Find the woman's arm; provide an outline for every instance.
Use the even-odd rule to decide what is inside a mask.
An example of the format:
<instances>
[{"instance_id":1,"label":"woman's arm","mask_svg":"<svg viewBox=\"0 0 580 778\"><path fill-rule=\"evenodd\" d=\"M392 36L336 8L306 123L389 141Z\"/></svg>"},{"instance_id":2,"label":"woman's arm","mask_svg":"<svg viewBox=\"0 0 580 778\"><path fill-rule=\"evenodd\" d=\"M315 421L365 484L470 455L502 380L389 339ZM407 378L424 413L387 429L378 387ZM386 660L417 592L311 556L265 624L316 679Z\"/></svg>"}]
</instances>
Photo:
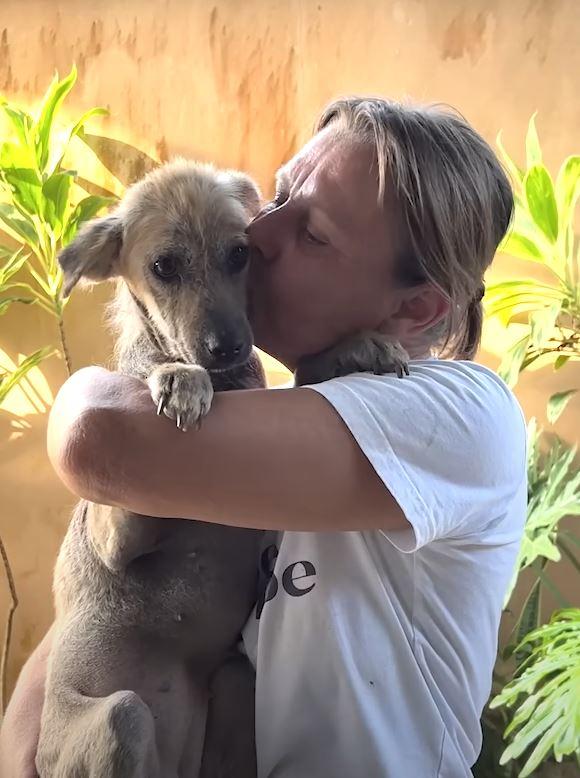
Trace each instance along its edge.
<instances>
[{"instance_id":1,"label":"woman's arm","mask_svg":"<svg viewBox=\"0 0 580 778\"><path fill-rule=\"evenodd\" d=\"M45 690L45 684L48 658L52 643L53 632L52 627L23 667L5 714L0 733L0 775L9 778L37 778L35 762Z\"/></svg>"},{"instance_id":2,"label":"woman's arm","mask_svg":"<svg viewBox=\"0 0 580 778\"><path fill-rule=\"evenodd\" d=\"M210 412L199 431L180 432L169 419L157 416L147 386L139 380L97 368L88 368L77 373L60 390L50 416L48 444L51 461L65 484L77 495L96 502L121 506L135 512L162 517L182 517L246 527L292 530L325 531L374 529L403 529L409 526L398 504L384 486L335 410L323 397L309 389L234 391L216 395Z\"/></svg>"}]
</instances>

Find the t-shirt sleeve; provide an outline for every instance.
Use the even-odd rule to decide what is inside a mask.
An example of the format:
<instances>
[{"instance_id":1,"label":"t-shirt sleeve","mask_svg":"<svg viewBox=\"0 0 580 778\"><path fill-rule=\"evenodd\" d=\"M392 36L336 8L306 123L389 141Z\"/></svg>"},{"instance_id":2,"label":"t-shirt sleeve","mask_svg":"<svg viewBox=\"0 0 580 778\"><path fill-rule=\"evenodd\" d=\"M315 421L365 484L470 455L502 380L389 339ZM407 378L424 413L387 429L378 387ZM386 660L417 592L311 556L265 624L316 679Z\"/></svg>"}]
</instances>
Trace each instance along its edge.
<instances>
[{"instance_id":1,"label":"t-shirt sleeve","mask_svg":"<svg viewBox=\"0 0 580 778\"><path fill-rule=\"evenodd\" d=\"M520 407L507 386L491 371L474 363L427 360L411 363L410 375L402 379L389 375L355 374L308 387L325 397L341 417L379 477L400 506L410 525L409 529L393 531L385 528L382 533L401 551L410 552L438 539L481 533L487 525L505 512L507 506L521 487L526 471L526 441L525 424Z\"/></svg>"}]
</instances>

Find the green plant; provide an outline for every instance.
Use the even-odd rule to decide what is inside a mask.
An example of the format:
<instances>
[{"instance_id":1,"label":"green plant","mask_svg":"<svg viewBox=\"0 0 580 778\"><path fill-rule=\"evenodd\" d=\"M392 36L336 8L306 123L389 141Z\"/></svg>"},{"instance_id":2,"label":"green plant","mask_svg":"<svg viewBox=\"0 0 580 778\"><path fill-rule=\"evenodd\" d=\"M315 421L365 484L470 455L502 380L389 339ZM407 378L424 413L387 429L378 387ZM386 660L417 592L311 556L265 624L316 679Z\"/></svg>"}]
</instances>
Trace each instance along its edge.
<instances>
[{"instance_id":1,"label":"green plant","mask_svg":"<svg viewBox=\"0 0 580 778\"><path fill-rule=\"evenodd\" d=\"M62 274L57 262L57 253L73 238L82 222L93 217L104 207L114 202L115 198L87 194L80 186L76 172L65 167L64 159L73 138L82 135L84 126L89 118L106 112L100 108L92 108L62 134L57 128L56 121L64 101L76 82L75 67L63 81L55 76L42 101L39 111L34 116L2 98L0 104L12 136L0 144L0 228L11 242L19 247L15 250L7 245L0 245L0 315L5 314L13 304L36 304L57 320L62 354L70 374L71 367L63 324L63 313L67 300L62 298ZM18 602L14 578L4 544L0 537L0 553L8 584L11 600L0 658L0 721L4 709L7 661L10 647L13 621ZM0 406L14 387L41 361L57 351L49 346L38 350L25 358L11 371L0 369Z\"/></svg>"},{"instance_id":2,"label":"green plant","mask_svg":"<svg viewBox=\"0 0 580 778\"><path fill-rule=\"evenodd\" d=\"M557 698L569 691L579 694L577 673L565 678L566 656L578 658L578 630L563 649L559 633L569 634L571 628L561 626L561 614L554 614L550 627L541 627L541 608L544 590L549 590L563 608L570 605L556 586L549 567L565 557L574 571L580 572L575 546L580 545L577 534L563 529L560 522L567 517L580 515L580 474L575 463L576 448L543 431L532 418L528 426L528 499L526 524L514 574L506 595L505 606L511 614L514 589L527 585L525 597L506 646L501 650L494 676L492 700L483 715L484 747L474 773L480 778L526 776L550 755L557 760L574 753L580 741L580 719L578 706ZM513 224L499 251L535 264L542 280L531 277L510 279L489 285L485 300L487 316L499 318L506 328L519 326L522 334L507 351L498 372L513 387L521 372L536 362L538 366L548 363L558 370L571 360L580 360L580 248L574 232L574 211L580 192L580 156L570 156L560 168L555 184L544 164L533 116L526 137L526 170L521 170L506 152L498 136L498 146L515 185L515 211ZM547 420L555 424L576 390L570 389L553 394L547 402ZM522 579L521 572L528 569L528 575Z\"/></svg>"},{"instance_id":3,"label":"green plant","mask_svg":"<svg viewBox=\"0 0 580 778\"><path fill-rule=\"evenodd\" d=\"M510 744L501 757L500 765L519 757L532 749L519 775L522 778L531 774L550 753L558 763L566 756L575 756L580 767L580 608L571 608L554 613L549 623L527 634L518 647L520 651L528 650L528 656L518 668L513 678L492 701L490 707L506 706L514 709L513 717L506 731L505 736L513 736Z\"/></svg>"},{"instance_id":4,"label":"green plant","mask_svg":"<svg viewBox=\"0 0 580 778\"><path fill-rule=\"evenodd\" d=\"M83 129L89 118L107 112L103 108L91 108L64 132L59 131L55 123L64 102L76 82L77 74L74 66L69 75L61 80L55 75L36 114L32 115L4 99L0 103L12 136L0 145L0 227L21 249L15 256L6 246L0 248L4 256L10 256L5 272L10 279L21 269L28 272L29 278L10 282L10 296L0 301L0 310L13 300L36 304L57 320L61 349L69 374L71 367L63 323L63 311L67 301L62 298L62 274L57 262L57 253L73 238L82 222L93 217L103 208L114 202L114 198L88 194L79 185L77 173L65 166L65 156L73 139L83 133Z\"/></svg>"},{"instance_id":5,"label":"green plant","mask_svg":"<svg viewBox=\"0 0 580 778\"><path fill-rule=\"evenodd\" d=\"M522 277L489 284L485 300L487 316L497 316L506 327L515 322L525 325L523 334L507 351L499 369L500 375L512 386L516 383L520 372L541 358L552 363L555 369L560 369L570 360L580 360L580 247L574 231L575 206L580 194L580 155L569 156L563 163L554 182L542 159L542 153L533 116L530 120L526 140L526 169L522 170L505 151L499 134L498 146L515 187L515 210L513 224L506 238L500 247L500 251L539 266L547 281L541 281L532 277ZM555 396L552 401L557 408L566 402L575 389Z\"/></svg>"},{"instance_id":6,"label":"green plant","mask_svg":"<svg viewBox=\"0 0 580 778\"><path fill-rule=\"evenodd\" d=\"M568 516L580 515L580 472L574 466L577 446L567 446L555 437L545 454L540 450L544 431L538 428L536 420L532 419L528 426L528 493L527 516L515 571L505 598L505 606L509 603L519 576L524 569L536 565L536 580L532 589L538 584L549 580L543 571L547 561L559 562L562 551L575 562L576 569L580 568L559 527L560 521Z\"/></svg>"}]
</instances>

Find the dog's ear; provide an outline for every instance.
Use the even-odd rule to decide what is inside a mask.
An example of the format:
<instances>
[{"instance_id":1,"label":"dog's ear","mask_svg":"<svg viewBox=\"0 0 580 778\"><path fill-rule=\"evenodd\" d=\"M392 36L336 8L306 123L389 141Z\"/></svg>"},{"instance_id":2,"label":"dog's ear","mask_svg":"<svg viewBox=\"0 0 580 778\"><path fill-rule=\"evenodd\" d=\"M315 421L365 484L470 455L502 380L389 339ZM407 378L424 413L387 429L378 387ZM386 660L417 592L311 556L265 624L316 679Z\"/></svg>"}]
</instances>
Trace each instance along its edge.
<instances>
[{"instance_id":1,"label":"dog's ear","mask_svg":"<svg viewBox=\"0 0 580 778\"><path fill-rule=\"evenodd\" d=\"M117 275L117 264L121 249L123 237L123 224L121 218L115 215L110 215L89 222L82 227L75 238L59 255L58 260L64 274L63 296L67 297L80 279L84 278L95 282L104 280Z\"/></svg>"},{"instance_id":2,"label":"dog's ear","mask_svg":"<svg viewBox=\"0 0 580 778\"><path fill-rule=\"evenodd\" d=\"M227 180L233 194L242 204L251 219L260 211L262 199L260 191L257 185L250 177L243 173L229 170L225 172Z\"/></svg>"}]
</instances>

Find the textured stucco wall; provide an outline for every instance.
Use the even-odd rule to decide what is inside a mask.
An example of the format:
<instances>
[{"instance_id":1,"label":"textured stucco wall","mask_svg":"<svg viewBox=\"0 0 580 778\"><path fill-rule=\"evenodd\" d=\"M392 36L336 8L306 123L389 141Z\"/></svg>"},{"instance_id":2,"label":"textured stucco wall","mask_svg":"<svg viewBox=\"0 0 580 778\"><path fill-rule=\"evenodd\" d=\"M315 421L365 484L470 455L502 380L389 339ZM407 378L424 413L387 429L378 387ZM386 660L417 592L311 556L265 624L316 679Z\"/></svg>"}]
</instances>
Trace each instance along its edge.
<instances>
[{"instance_id":1,"label":"textured stucco wall","mask_svg":"<svg viewBox=\"0 0 580 778\"><path fill-rule=\"evenodd\" d=\"M2 0L0 7L0 94L32 105L43 92L55 68L63 75L76 60L80 80L68 104L71 117L94 105L106 105L111 117L94 123L94 130L163 159L178 154L249 170L269 193L273 172L308 137L319 109L334 96L350 93L372 93L454 104L491 142L502 128L506 146L521 158L528 117L536 110L547 163L554 169L567 154L580 151L580 104L577 93L577 75L580 71L580 7L577 0L400 0L321 0L257 0L209 2L205 0L69 0ZM11 664L12 678L51 620L50 587L52 565L74 500L55 479L45 455L46 408L64 377L63 364L54 358L0 414L0 529L14 566L21 603L17 614ZM107 361L111 342L101 325L102 307L110 292L106 287L75 294L65 317L74 366ZM39 310L15 309L1 320L0 345L10 359L57 339L56 327ZM570 368L565 375L542 371L525 376L517 390L527 413L541 414L548 394L580 383ZM142 157L119 143L106 151L108 162L123 183L133 179L145 169ZM488 334L482 359L495 366L502 345L495 329ZM580 415L571 408L560 430L569 437L579 428ZM7 607L6 589L0 584L0 618ZM517 265L500 259L499 272L512 272Z\"/></svg>"}]
</instances>

